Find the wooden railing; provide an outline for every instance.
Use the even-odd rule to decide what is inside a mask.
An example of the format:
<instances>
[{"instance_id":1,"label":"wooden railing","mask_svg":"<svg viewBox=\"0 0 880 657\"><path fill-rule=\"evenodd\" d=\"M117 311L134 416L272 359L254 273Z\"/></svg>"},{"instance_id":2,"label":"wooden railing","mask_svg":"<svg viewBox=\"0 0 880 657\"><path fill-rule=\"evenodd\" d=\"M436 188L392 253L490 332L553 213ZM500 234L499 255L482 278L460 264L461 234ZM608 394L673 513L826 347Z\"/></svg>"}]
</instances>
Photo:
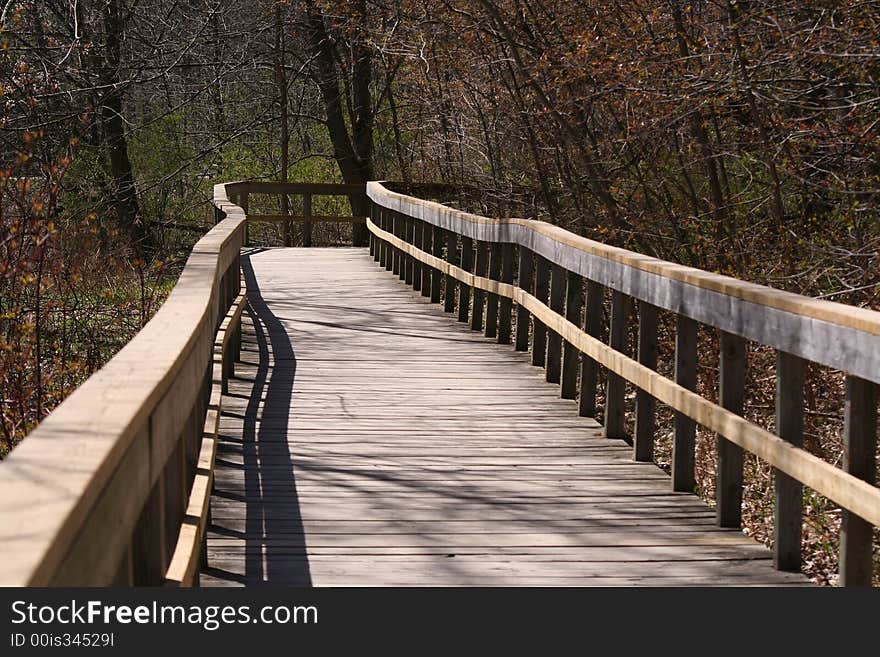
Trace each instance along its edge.
<instances>
[{"instance_id":1,"label":"wooden railing","mask_svg":"<svg viewBox=\"0 0 880 657\"><path fill-rule=\"evenodd\" d=\"M880 525L880 490L876 486L877 385L880 381L880 313L805 297L663 261L585 239L544 222L518 219L493 220L397 193L374 181L366 186L371 202L370 249L375 260L435 302L442 302L449 313L458 306L458 319L502 343L514 342L516 350L531 350L533 363L546 368L546 380L560 384L562 398L577 398L581 415L595 416L598 369L605 368L604 434L608 437L626 438L625 385L637 387L632 441L635 461L653 460L656 400L675 410L671 485L675 491L695 490L695 424L718 433L716 511L719 526L740 527L743 484L743 449L775 467L774 557L777 569L798 570L801 564L802 485L810 488L841 506L840 584L870 586L872 574L872 525ZM804 368L806 360L847 372L843 470L803 450ZM748 340L777 349L776 434L743 418ZM696 393L698 323L720 330L719 404ZM675 314L674 379L657 374L657 329L660 310ZM628 319L634 301L638 308L637 354L627 354ZM605 289L611 290L608 345L601 338Z\"/></svg>"}]
</instances>

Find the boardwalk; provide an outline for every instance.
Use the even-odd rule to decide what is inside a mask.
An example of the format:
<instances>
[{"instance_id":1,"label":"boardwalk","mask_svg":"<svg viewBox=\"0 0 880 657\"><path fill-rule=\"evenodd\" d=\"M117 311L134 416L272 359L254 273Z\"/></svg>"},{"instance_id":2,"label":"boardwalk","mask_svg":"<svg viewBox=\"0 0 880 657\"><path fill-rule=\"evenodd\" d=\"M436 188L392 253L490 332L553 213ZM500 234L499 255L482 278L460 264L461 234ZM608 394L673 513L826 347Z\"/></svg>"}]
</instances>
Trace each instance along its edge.
<instances>
[{"instance_id":1,"label":"boardwalk","mask_svg":"<svg viewBox=\"0 0 880 657\"><path fill-rule=\"evenodd\" d=\"M543 370L531 366L526 355L476 334L377 266L364 249L314 249L257 250L243 260L250 310L245 323L241 362L224 398L203 585L283 584L304 585L790 585L807 583L803 576L774 571L770 551L735 530L716 529L713 512L694 495L671 492L668 476L653 464L633 463L627 444L603 439L596 421L578 417L574 402L559 399L559 387L543 382Z\"/></svg>"}]
</instances>

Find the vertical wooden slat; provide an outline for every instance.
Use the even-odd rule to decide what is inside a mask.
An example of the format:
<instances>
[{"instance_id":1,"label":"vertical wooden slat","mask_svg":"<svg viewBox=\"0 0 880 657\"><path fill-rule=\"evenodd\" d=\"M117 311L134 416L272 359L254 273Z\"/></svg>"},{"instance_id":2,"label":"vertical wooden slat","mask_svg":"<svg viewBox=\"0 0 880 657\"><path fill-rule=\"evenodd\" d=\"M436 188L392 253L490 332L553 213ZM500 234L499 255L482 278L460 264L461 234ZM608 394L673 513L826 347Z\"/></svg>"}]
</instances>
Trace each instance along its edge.
<instances>
[{"instance_id":1,"label":"vertical wooden slat","mask_svg":"<svg viewBox=\"0 0 880 657\"><path fill-rule=\"evenodd\" d=\"M403 250L399 250L399 277L401 281L405 281L409 257ZM397 237L403 241L406 241L407 229L407 218L401 214L397 214L398 224L398 232Z\"/></svg>"},{"instance_id":2,"label":"vertical wooden slat","mask_svg":"<svg viewBox=\"0 0 880 657\"><path fill-rule=\"evenodd\" d=\"M457 280L451 275L446 275L445 280L444 312L452 313L455 309L456 286ZM447 260L450 264L458 266L460 261L458 249L458 236L455 232L447 231L446 238Z\"/></svg>"},{"instance_id":3,"label":"vertical wooden slat","mask_svg":"<svg viewBox=\"0 0 880 657\"><path fill-rule=\"evenodd\" d=\"M577 383L579 359L579 353L573 344L563 341L561 388L561 397L565 399L575 399L577 395ZM580 275L572 272L566 272L565 316L567 320L579 327L581 320L581 314L583 303L583 281Z\"/></svg>"},{"instance_id":4,"label":"vertical wooden slat","mask_svg":"<svg viewBox=\"0 0 880 657\"><path fill-rule=\"evenodd\" d=\"M486 310L485 333L486 337L493 338L497 336L498 320L498 306L499 298L496 294L489 292L486 296ZM500 244L496 243L489 243L489 266L488 277L494 280L499 280L501 269L501 251Z\"/></svg>"},{"instance_id":5,"label":"vertical wooden slat","mask_svg":"<svg viewBox=\"0 0 880 657\"><path fill-rule=\"evenodd\" d=\"M609 371L607 375L604 432L606 438L626 438L625 413L625 382L623 378ZM627 334L627 327L631 301L629 297L623 293L615 290L612 294L611 303L611 315L609 335L609 346L622 353L626 354Z\"/></svg>"},{"instance_id":6,"label":"vertical wooden slat","mask_svg":"<svg viewBox=\"0 0 880 657\"><path fill-rule=\"evenodd\" d=\"M598 363L586 354L581 354L581 364L579 402L579 415L586 417L596 417L596 398L599 369ZM601 339L604 296L604 289L602 285L594 281L588 280L586 287L586 298L584 324L584 331L597 339Z\"/></svg>"},{"instance_id":7,"label":"vertical wooden slat","mask_svg":"<svg viewBox=\"0 0 880 657\"><path fill-rule=\"evenodd\" d=\"M519 288L529 293L534 291L534 260L532 252L528 248L520 246L518 250L519 259L517 276ZM527 351L529 347L530 325L530 314L527 309L518 304L517 313L515 347L516 351Z\"/></svg>"},{"instance_id":8,"label":"vertical wooden slat","mask_svg":"<svg viewBox=\"0 0 880 657\"><path fill-rule=\"evenodd\" d=\"M423 268L422 264L418 259L413 259L413 276L412 285L414 291L420 291L422 286ZM424 222L417 219L413 219L413 223L412 244L417 248L422 249L422 236L424 228Z\"/></svg>"},{"instance_id":9,"label":"vertical wooden slat","mask_svg":"<svg viewBox=\"0 0 880 657\"><path fill-rule=\"evenodd\" d=\"M303 236L303 247L312 247L312 221L304 221L302 226ZM303 195L303 216L308 217L312 217L312 195L307 193Z\"/></svg>"},{"instance_id":10,"label":"vertical wooden slat","mask_svg":"<svg viewBox=\"0 0 880 657\"><path fill-rule=\"evenodd\" d=\"M774 519L774 563L777 569L796 572L800 570L801 562L802 490L802 484L777 469L774 473L775 498ZM803 406L804 360L794 355L779 350L777 354L776 389L776 434L797 447L803 446Z\"/></svg>"},{"instance_id":11,"label":"vertical wooden slat","mask_svg":"<svg viewBox=\"0 0 880 657\"><path fill-rule=\"evenodd\" d=\"M414 268L415 258L408 254L405 254L405 283L408 285L413 285L414 277ZM405 217L405 231L404 240L409 244L414 244L414 228L415 220L409 217Z\"/></svg>"},{"instance_id":12,"label":"vertical wooden slat","mask_svg":"<svg viewBox=\"0 0 880 657\"><path fill-rule=\"evenodd\" d=\"M498 335L497 339L499 344L510 344L511 340L511 325L512 301L509 297L503 296L499 299L498 322ZM505 283L509 284L513 282L514 272L514 252L513 245L509 243L504 243L500 245L501 270L500 273L500 280Z\"/></svg>"},{"instance_id":13,"label":"vertical wooden slat","mask_svg":"<svg viewBox=\"0 0 880 657\"><path fill-rule=\"evenodd\" d=\"M692 492L695 487L694 463L696 426L694 421L677 411L674 415L672 469L672 490ZM676 316L675 361L675 382L689 390L696 390L697 340L697 324L693 319L680 315Z\"/></svg>"},{"instance_id":14,"label":"vertical wooden slat","mask_svg":"<svg viewBox=\"0 0 880 657\"><path fill-rule=\"evenodd\" d=\"M633 460L640 462L652 462L654 453L654 437L656 426L655 417L656 401L652 395L639 388L636 392L636 401L635 424L633 446ZM657 341L658 311L657 307L641 300L638 305L638 342L637 355L639 363L656 371L657 361Z\"/></svg>"},{"instance_id":15,"label":"vertical wooden slat","mask_svg":"<svg viewBox=\"0 0 880 657\"><path fill-rule=\"evenodd\" d=\"M420 249L426 253L432 253L432 244L433 230L430 224L423 222L422 225L421 245ZM431 267L423 263L421 269L422 273L421 290L422 297L431 297Z\"/></svg>"},{"instance_id":16,"label":"vertical wooden slat","mask_svg":"<svg viewBox=\"0 0 880 657\"><path fill-rule=\"evenodd\" d=\"M537 299L546 304L548 300L550 280L550 269L549 262L540 255L535 254L535 290L534 295ZM546 362L547 336L547 327L535 317L533 323L532 365L543 367Z\"/></svg>"},{"instance_id":17,"label":"vertical wooden slat","mask_svg":"<svg viewBox=\"0 0 880 657\"><path fill-rule=\"evenodd\" d=\"M399 213L392 211L390 213L391 233L396 237L400 238L400 226L402 217ZM401 271L401 251L395 247L392 252L392 257L391 270L393 275L400 275Z\"/></svg>"},{"instance_id":18,"label":"vertical wooden slat","mask_svg":"<svg viewBox=\"0 0 880 657\"><path fill-rule=\"evenodd\" d=\"M483 327L484 308L485 292L477 288L472 289L473 303L470 328L476 331L481 331ZM487 244L482 241L476 241L476 252L475 275L485 277L488 272L488 251Z\"/></svg>"},{"instance_id":19,"label":"vertical wooden slat","mask_svg":"<svg viewBox=\"0 0 880 657\"><path fill-rule=\"evenodd\" d=\"M470 297L471 291L469 286L464 284L459 284L459 303L458 322L467 323L469 318L470 302ZM460 267L466 271L472 271L473 263L473 242L471 238L461 236L461 252Z\"/></svg>"},{"instance_id":20,"label":"vertical wooden slat","mask_svg":"<svg viewBox=\"0 0 880 657\"><path fill-rule=\"evenodd\" d=\"M716 438L717 457L716 480L716 523L722 527L737 528L741 526L741 515L743 480L743 449L719 435ZM741 337L722 331L720 335L719 398L722 407L738 415L743 414L747 360L746 341Z\"/></svg>"},{"instance_id":21,"label":"vertical wooden slat","mask_svg":"<svg viewBox=\"0 0 880 657\"><path fill-rule=\"evenodd\" d=\"M877 386L871 382L852 376L846 376L846 389L843 468L849 473L874 485L876 478L877 418ZM872 557L873 527L869 522L843 509L840 540L839 585L844 586L872 586Z\"/></svg>"},{"instance_id":22,"label":"vertical wooden slat","mask_svg":"<svg viewBox=\"0 0 880 657\"><path fill-rule=\"evenodd\" d=\"M441 271L431 268L431 292L430 294L432 303L439 303L441 299ZM437 226L432 226L432 241L433 249L432 254L438 258L442 257L443 245L443 229Z\"/></svg>"},{"instance_id":23,"label":"vertical wooden slat","mask_svg":"<svg viewBox=\"0 0 880 657\"><path fill-rule=\"evenodd\" d=\"M545 364L545 377L547 382L559 383L561 376L561 347L562 337L554 331L548 331ZM562 314L564 309L566 270L554 263L551 268L549 307L558 314Z\"/></svg>"}]
</instances>

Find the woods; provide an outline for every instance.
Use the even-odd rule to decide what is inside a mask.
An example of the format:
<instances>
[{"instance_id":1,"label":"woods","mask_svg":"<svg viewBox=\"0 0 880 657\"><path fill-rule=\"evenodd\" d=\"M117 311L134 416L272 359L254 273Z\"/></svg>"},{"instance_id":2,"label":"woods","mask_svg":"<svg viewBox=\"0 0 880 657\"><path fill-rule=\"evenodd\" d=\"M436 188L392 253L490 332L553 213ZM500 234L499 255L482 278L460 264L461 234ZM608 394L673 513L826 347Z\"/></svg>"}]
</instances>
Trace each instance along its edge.
<instances>
[{"instance_id":1,"label":"woods","mask_svg":"<svg viewBox=\"0 0 880 657\"><path fill-rule=\"evenodd\" d=\"M194 242L214 223L210 200L212 183L236 179L360 183L383 179L479 214L541 219L606 244L818 298L880 310L880 7L871 2L745 0L596 2L589 0L262 0L246 4L227 0L13 0L3 3L0 29L0 456L5 455L86 377L100 367L147 322L170 290ZM806 370L806 448L832 461L840 456L844 391L842 374L812 365ZM367 244L367 228L277 224L260 228L260 243L279 245ZM745 401L744 415L768 425L773 423L773 350L752 349L747 377L755 394ZM760 539L768 539L766 496L773 474L755 458L745 492L747 526ZM806 509L819 555L834 553L826 538L839 519L817 495ZM713 435L698 432L697 487L707 497L713 493ZM696 389L716 398L717 362L706 356L697 373ZM658 349L660 363L673 363L674 325L660 319ZM285 197L250 201L267 213L303 213ZM700 334L701 355L716 353L722 336L706 330ZM656 447L659 464L670 466L671 442L665 438ZM671 412L657 409L661 433L674 422ZM342 213L369 214L357 198ZM820 555L815 572L830 570Z\"/></svg>"}]
</instances>

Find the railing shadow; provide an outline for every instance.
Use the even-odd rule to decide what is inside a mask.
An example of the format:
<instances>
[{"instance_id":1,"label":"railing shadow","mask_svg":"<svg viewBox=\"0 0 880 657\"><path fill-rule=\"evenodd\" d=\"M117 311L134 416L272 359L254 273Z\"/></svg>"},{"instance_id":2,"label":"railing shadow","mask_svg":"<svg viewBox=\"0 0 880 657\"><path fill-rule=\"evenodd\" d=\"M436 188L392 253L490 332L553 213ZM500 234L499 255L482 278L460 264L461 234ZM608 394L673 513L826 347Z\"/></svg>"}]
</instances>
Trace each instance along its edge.
<instances>
[{"instance_id":1,"label":"railing shadow","mask_svg":"<svg viewBox=\"0 0 880 657\"><path fill-rule=\"evenodd\" d=\"M259 353L259 364L244 419L241 445L244 468L245 542L244 583L307 586L312 584L300 504L290 451L287 447L288 425L297 364L294 350L286 331L263 298L249 256L243 255L241 264L248 291L248 310L252 319Z\"/></svg>"}]
</instances>

